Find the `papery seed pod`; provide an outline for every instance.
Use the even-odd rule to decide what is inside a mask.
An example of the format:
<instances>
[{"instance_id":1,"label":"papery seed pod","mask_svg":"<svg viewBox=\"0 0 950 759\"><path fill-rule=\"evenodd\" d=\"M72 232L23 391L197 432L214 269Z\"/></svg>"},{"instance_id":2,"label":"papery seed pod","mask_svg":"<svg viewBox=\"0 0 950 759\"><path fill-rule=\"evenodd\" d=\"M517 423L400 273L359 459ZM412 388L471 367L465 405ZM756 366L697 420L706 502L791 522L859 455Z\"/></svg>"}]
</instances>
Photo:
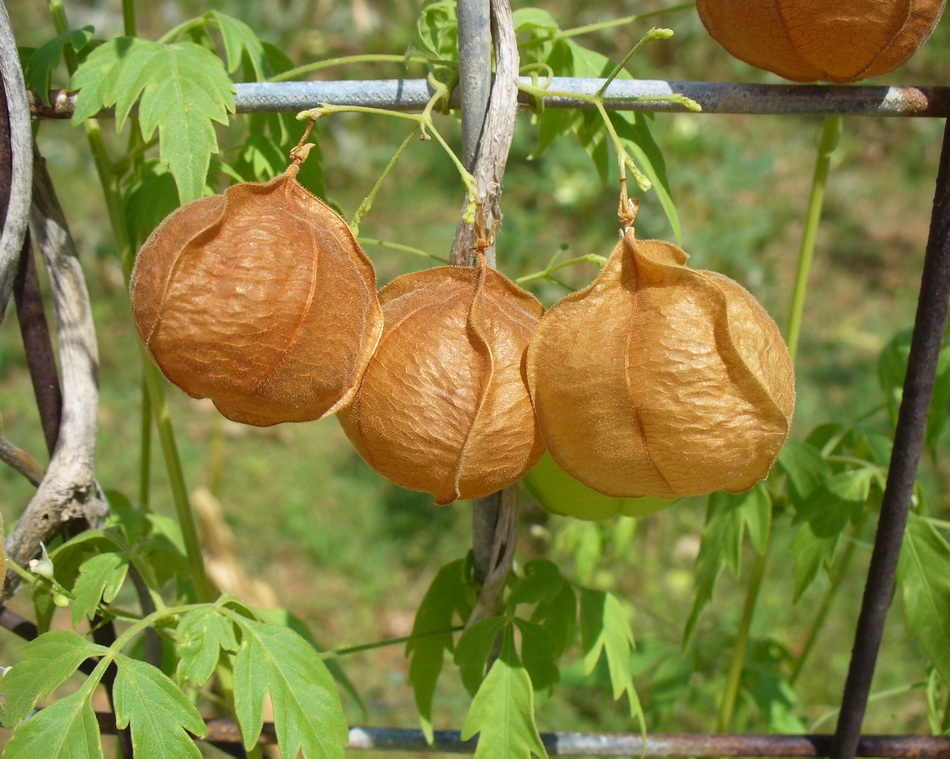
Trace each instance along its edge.
<instances>
[{"instance_id":1,"label":"papery seed pod","mask_svg":"<svg viewBox=\"0 0 950 759\"><path fill-rule=\"evenodd\" d=\"M697 11L709 34L736 58L794 81L805 82L823 80L845 83L890 72L904 64L930 36L944 8L946 0L697 0Z\"/></svg>"},{"instance_id":2,"label":"papery seed pod","mask_svg":"<svg viewBox=\"0 0 950 759\"><path fill-rule=\"evenodd\" d=\"M544 309L535 298L483 262L480 267L440 267L399 277L379 292L385 323L383 335L353 403L337 416L349 438L370 467L402 487L432 493L439 504L490 494L520 479L542 454L544 447L523 377L523 359L527 343Z\"/></svg>"},{"instance_id":3,"label":"papery seed pod","mask_svg":"<svg viewBox=\"0 0 950 759\"><path fill-rule=\"evenodd\" d=\"M670 243L652 240L638 241L629 227L597 279L587 288L564 298L543 317L530 343L527 358L527 380L546 444L555 460L569 474L596 491L615 497L653 496L663 498L703 494L718 490L743 491L765 476L786 439L794 404L794 377L788 350L773 320L746 290L724 275L686 268L687 253Z\"/></svg>"},{"instance_id":4,"label":"papery seed pod","mask_svg":"<svg viewBox=\"0 0 950 759\"><path fill-rule=\"evenodd\" d=\"M268 183L243 183L231 187L222 195L199 199L173 212L151 234L138 255L131 281L132 315L141 338L166 377L194 397L208 397L228 419L257 426L313 420L335 412L352 398L382 331L382 315L376 295L374 270L343 218L296 182L297 163Z\"/></svg>"}]
</instances>

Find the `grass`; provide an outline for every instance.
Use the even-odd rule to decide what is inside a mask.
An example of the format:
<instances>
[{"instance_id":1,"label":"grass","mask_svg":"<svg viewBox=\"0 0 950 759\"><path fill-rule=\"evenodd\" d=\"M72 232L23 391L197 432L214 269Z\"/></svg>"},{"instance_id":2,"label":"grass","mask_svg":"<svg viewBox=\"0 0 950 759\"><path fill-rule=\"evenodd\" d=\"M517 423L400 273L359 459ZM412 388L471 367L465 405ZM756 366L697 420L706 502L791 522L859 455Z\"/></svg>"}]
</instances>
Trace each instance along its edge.
<instances>
[{"instance_id":1,"label":"grass","mask_svg":"<svg viewBox=\"0 0 950 759\"><path fill-rule=\"evenodd\" d=\"M469 506L464 503L437 509L428 497L398 489L369 471L349 446L335 420L259 430L224 422L210 407L168 388L189 487L208 486L223 505L225 523L234 534L236 557L251 577L269 584L281 602L305 620L323 646L337 648L406 635L427 583L440 565L465 553L469 540ZM941 125L935 121L848 118L830 179L799 357L799 399L793 438L826 420L858 420L874 406L876 354L896 330L912 324L922 254L926 239ZM627 602L639 643L637 666L651 731L709 731L712 725L745 587L727 573L688 650L680 650L680 638L691 600L693 567L703 524L703 505L693 501L641 521L630 541L599 554L589 546L615 540L616 525L592 526L545 514L525 495L519 561L541 554L557 561L567 576L585 575L596 586L612 589ZM749 287L782 326L787 310L820 119L659 114L652 129L665 154L692 266L720 270ZM133 496L137 480L139 377L131 324L81 135L64 124L43 124L39 135L80 248L93 298L101 355L102 398L97 473L101 483ZM585 153L571 143L557 143L536 161L526 159L535 141L529 117L522 115L505 179L505 225L498 232L500 267L513 278L540 269L559 247L574 255L609 252L616 238L616 186L602 186ZM740 700L738 724L750 730L809 724L829 714L840 698L869 550L860 548L823 638L795 693L785 693L768 674L782 669L775 661L801 646L822 582L793 605L786 541L778 537L753 630L750 689ZM433 142L412 144L361 226L361 234L443 253L451 241L462 196L456 174ZM289 4L293 13L325 13L319 32L295 37L292 24L257 23L300 60L355 51L397 52L405 47L415 4L402 1L385 9L369 4L370 27L347 26L348 4ZM322 130L329 194L351 215L405 133L377 119L347 116L330 118ZM365 717L348 703L351 721L414 727L415 714L400 645L344 657L343 664L369 707ZM730 60L703 37L693 17L670 19L678 37L650 48L637 73L645 77L734 79L771 82L770 77ZM635 730L623 705L613 703L603 678L583 679L575 664L540 712L540 729ZM6 436L36 455L44 450L12 314L0 332L0 407ZM890 620L874 690L879 691L923 680L924 660L894 614ZM868 732L927 732L924 696L918 689L872 703L866 724ZM924 59L886 81L928 83L947 68L946 21ZM437 704L436 727L460 727L468 700L450 672ZM9 529L33 488L8 470L0 470L1 511ZM413 255L370 249L381 283L430 263ZM924 468L936 514L950 511L948 456ZM548 9L566 25L587 23L625 6L617 1L586 10L555 2ZM641 28L596 35L585 43L619 59ZM638 221L641 237L670 237L658 204L647 198ZM152 480L155 509L173 513L157 450ZM586 285L597 269L586 263L560 273L574 288ZM531 284L546 306L565 293L556 284ZM233 1L221 9L254 22L256 5ZM8 662L20 644L6 635L0 654ZM393 75L364 67L343 73L364 77ZM13 607L30 617L29 600L21 593ZM178 12L203 12L204 5L181 3ZM457 144L457 131L445 117L446 134Z\"/></svg>"}]
</instances>

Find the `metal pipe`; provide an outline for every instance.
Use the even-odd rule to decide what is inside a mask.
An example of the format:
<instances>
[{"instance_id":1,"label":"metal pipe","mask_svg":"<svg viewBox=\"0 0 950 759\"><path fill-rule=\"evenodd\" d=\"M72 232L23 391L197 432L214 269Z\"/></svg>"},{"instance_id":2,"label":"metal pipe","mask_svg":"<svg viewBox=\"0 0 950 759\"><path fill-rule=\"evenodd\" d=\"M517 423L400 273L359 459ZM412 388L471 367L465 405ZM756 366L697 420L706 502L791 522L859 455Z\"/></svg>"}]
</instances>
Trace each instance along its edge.
<instances>
[{"instance_id":1,"label":"metal pipe","mask_svg":"<svg viewBox=\"0 0 950 759\"><path fill-rule=\"evenodd\" d=\"M907 370L887 480L882 500L881 511L835 737L832 759L850 759L855 753L893 587L905 528L912 498L944 331L950 297L950 125L946 125L938 170L929 237L925 253L918 305L909 353Z\"/></svg>"},{"instance_id":2,"label":"metal pipe","mask_svg":"<svg viewBox=\"0 0 950 759\"><path fill-rule=\"evenodd\" d=\"M459 89L463 151L462 160L468 170L473 168L488 105L492 82L491 73L491 60L492 42L490 30L490 0L458 0L456 7L458 30L459 62Z\"/></svg>"},{"instance_id":3,"label":"metal pipe","mask_svg":"<svg viewBox=\"0 0 950 759\"><path fill-rule=\"evenodd\" d=\"M834 736L827 734L795 735L747 734L648 734L645 743L640 733L595 733L551 732L540 735L546 749L551 756L678 757L762 756L775 757L819 757L828 755ZM420 730L384 727L350 727L348 750L410 752L437 754L473 754L478 740L462 741L458 731L436 730L430 746ZM858 756L937 759L950 758L950 736L865 735L859 741ZM232 719L207 720L207 740L221 747L242 742L240 730ZM112 713L98 712L97 717L102 733L111 734L115 732L115 719ZM263 745L273 745L276 741L274 723L265 722L259 742Z\"/></svg>"},{"instance_id":4,"label":"metal pipe","mask_svg":"<svg viewBox=\"0 0 950 759\"><path fill-rule=\"evenodd\" d=\"M605 105L610 110L624 110L684 112L683 105L648 99L675 95L688 97L700 104L705 114L834 114L885 117L950 117L950 86L895 87L820 85L762 84L649 80L613 80L605 95L613 99ZM358 80L236 84L237 113L300 112L324 103L373 107L420 112L434 92L426 81L419 80ZM544 96L545 108L591 108L590 104L571 95L593 96L604 80L556 77L547 82L537 82L522 76L522 86L545 86L551 92L564 94ZM50 92L51 106L46 106L35 93L31 93L31 112L36 119L67 119L74 113L76 95L61 90ZM518 99L524 107L533 105L532 97L522 90ZM460 95L456 89L450 103L452 108L460 108Z\"/></svg>"}]
</instances>

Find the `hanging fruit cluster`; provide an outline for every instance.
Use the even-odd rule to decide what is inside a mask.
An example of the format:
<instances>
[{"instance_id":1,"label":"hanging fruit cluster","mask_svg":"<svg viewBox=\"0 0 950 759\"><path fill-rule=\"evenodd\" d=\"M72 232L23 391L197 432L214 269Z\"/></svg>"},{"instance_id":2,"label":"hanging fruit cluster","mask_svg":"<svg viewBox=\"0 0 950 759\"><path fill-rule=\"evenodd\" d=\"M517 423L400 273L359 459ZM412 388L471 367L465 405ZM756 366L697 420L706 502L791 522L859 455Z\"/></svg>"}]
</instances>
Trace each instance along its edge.
<instances>
[{"instance_id":1,"label":"hanging fruit cluster","mask_svg":"<svg viewBox=\"0 0 950 759\"><path fill-rule=\"evenodd\" d=\"M284 174L268 183L245 183L179 208L156 229L139 252L131 283L133 314L141 339L168 379L193 396L210 398L226 418L258 426L317 419L336 412L345 432L370 467L401 486L431 493L439 504L487 495L521 479L539 461L546 445L555 461L575 479L605 496L672 498L720 490L744 491L766 475L787 435L794 402L794 380L788 352L775 324L747 290L722 275L688 269L685 251L663 241L638 241L629 225L599 277L589 287L563 299L544 316L540 302L484 262L474 267L446 266L399 277L376 294L374 270L343 218L296 183L295 175L304 152ZM624 513L645 513L664 504L622 506Z\"/></svg>"},{"instance_id":2,"label":"hanging fruit cluster","mask_svg":"<svg viewBox=\"0 0 950 759\"><path fill-rule=\"evenodd\" d=\"M711 36L736 58L796 82L828 81L846 83L891 72L905 63L932 34L947 0L765 0L697 0L696 6L701 20Z\"/></svg>"}]
</instances>

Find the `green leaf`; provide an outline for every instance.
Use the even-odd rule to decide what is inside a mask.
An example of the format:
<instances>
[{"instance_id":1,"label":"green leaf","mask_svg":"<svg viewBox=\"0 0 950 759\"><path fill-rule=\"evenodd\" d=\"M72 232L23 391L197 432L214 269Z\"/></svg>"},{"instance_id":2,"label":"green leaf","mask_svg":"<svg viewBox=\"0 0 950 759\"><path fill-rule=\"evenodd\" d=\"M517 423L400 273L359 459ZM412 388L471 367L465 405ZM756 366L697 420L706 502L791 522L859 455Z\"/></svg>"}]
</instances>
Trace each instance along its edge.
<instances>
[{"instance_id":1,"label":"green leaf","mask_svg":"<svg viewBox=\"0 0 950 759\"><path fill-rule=\"evenodd\" d=\"M78 579L73 587L74 603L72 609L72 623L75 628L84 618L92 619L98 609L100 602L109 603L116 597L124 582L128 571L129 557L112 552L95 555L81 565Z\"/></svg>"},{"instance_id":2,"label":"green leaf","mask_svg":"<svg viewBox=\"0 0 950 759\"><path fill-rule=\"evenodd\" d=\"M97 48L73 75L69 88L79 91L72 123L79 124L103 108L116 107L116 129L121 129L133 106L138 103L141 134L147 141L158 128L160 141L160 156L175 178L181 203L190 202L203 194L211 154L218 151L213 122L228 124L228 113L234 111L234 88L220 59L203 47L187 41L166 45L136 38L119 37Z\"/></svg>"},{"instance_id":3,"label":"green leaf","mask_svg":"<svg viewBox=\"0 0 950 759\"><path fill-rule=\"evenodd\" d=\"M148 235L179 205L179 197L174 177L166 167L155 161L148 163L140 178L130 189L126 198L125 215L131 236L138 246L147 239Z\"/></svg>"},{"instance_id":4,"label":"green leaf","mask_svg":"<svg viewBox=\"0 0 950 759\"><path fill-rule=\"evenodd\" d=\"M58 35L35 50L31 55L23 70L24 78L27 89L37 91L45 105L50 105L49 94L52 72L59 67L62 57L63 50L67 45L78 53L88 45L93 36L94 30L93 26L86 26L81 29L71 31Z\"/></svg>"},{"instance_id":5,"label":"green leaf","mask_svg":"<svg viewBox=\"0 0 950 759\"><path fill-rule=\"evenodd\" d=\"M897 414L902 397L912 334L912 330L907 329L897 333L881 352L878 362L878 379L888 405L892 420L896 422ZM929 448L934 451L945 430L950 408L950 342L945 336L943 345L938 357L938 363L932 398L927 420L926 441Z\"/></svg>"},{"instance_id":6,"label":"green leaf","mask_svg":"<svg viewBox=\"0 0 950 759\"><path fill-rule=\"evenodd\" d=\"M796 515L792 523L802 525L789 544L790 552L796 557L794 573L795 584L794 599L798 599L814 580L822 567L830 567L833 563L848 523L856 523L866 507L872 482L881 476L879 470L869 467L839 472L826 479L800 504L796 504Z\"/></svg>"},{"instance_id":7,"label":"green leaf","mask_svg":"<svg viewBox=\"0 0 950 759\"><path fill-rule=\"evenodd\" d=\"M472 695L477 691L485 676L487 663L496 643L499 631L506 622L502 617L493 617L481 621L465 630L459 639L455 650L454 661L459 668L461 677L464 685Z\"/></svg>"},{"instance_id":8,"label":"green leaf","mask_svg":"<svg viewBox=\"0 0 950 759\"><path fill-rule=\"evenodd\" d=\"M305 759L343 757L348 737L348 729L341 702L332 677L317 652L297 634L288 628L234 616L241 630L242 639L234 664L234 689L235 711L247 750L256 744L263 725L263 709L265 697L269 692L278 742L283 756L295 756L302 751Z\"/></svg>"},{"instance_id":9,"label":"green leaf","mask_svg":"<svg viewBox=\"0 0 950 759\"><path fill-rule=\"evenodd\" d=\"M906 630L910 637L918 638L944 682L950 682L950 545L931 523L911 512L909 517L899 564L900 586L904 602Z\"/></svg>"},{"instance_id":10,"label":"green leaf","mask_svg":"<svg viewBox=\"0 0 950 759\"><path fill-rule=\"evenodd\" d=\"M222 614L218 607L201 607L190 611L181 617L177 630L178 642L177 650L180 658L176 675L181 683L189 683L200 687L208 681L218 664L221 650L232 652L237 651L238 645L232 620Z\"/></svg>"},{"instance_id":11,"label":"green leaf","mask_svg":"<svg viewBox=\"0 0 950 759\"><path fill-rule=\"evenodd\" d=\"M466 597L468 588L464 576L464 560L458 559L444 566L437 573L418 608L410 639L406 644L405 655L410 658L409 679L412 685L419 715L421 728L430 744L433 739L431 716L432 703L436 685L443 667L444 653L454 649L453 634L450 630L458 613L463 620L469 615L460 607L461 599Z\"/></svg>"},{"instance_id":12,"label":"green leaf","mask_svg":"<svg viewBox=\"0 0 950 759\"><path fill-rule=\"evenodd\" d=\"M531 617L531 621L539 623L551 634L555 657L559 658L567 648L577 624L577 598L575 590L569 582L565 581L556 595L549 600L542 600L536 607Z\"/></svg>"},{"instance_id":13,"label":"green leaf","mask_svg":"<svg viewBox=\"0 0 950 759\"><path fill-rule=\"evenodd\" d=\"M521 576L512 590L508 602L511 607L521 604L535 604L553 599L567 581L563 576L555 563L546 559L532 559L525 564Z\"/></svg>"},{"instance_id":14,"label":"green leaf","mask_svg":"<svg viewBox=\"0 0 950 759\"><path fill-rule=\"evenodd\" d=\"M787 487L791 503L796 506L804 506L807 498L831 473L829 466L819 450L807 442L792 442L785 445L779 455L776 466L787 478Z\"/></svg>"},{"instance_id":15,"label":"green leaf","mask_svg":"<svg viewBox=\"0 0 950 759\"><path fill-rule=\"evenodd\" d=\"M696 586L693 602L684 633L684 644L688 644L702 611L712 599L715 586L724 568L728 566L735 577L740 576L743 540L747 530L754 548L760 553L765 550L771 523L771 501L768 491L761 482L749 490L738 494L718 492L710 496L707 509L707 523L704 531L697 561Z\"/></svg>"},{"instance_id":16,"label":"green leaf","mask_svg":"<svg viewBox=\"0 0 950 759\"><path fill-rule=\"evenodd\" d=\"M55 604L53 595L49 587L43 584L38 583L33 585L32 592L32 597L36 618L37 632L41 634L49 632L53 616L57 608Z\"/></svg>"},{"instance_id":17,"label":"green leaf","mask_svg":"<svg viewBox=\"0 0 950 759\"><path fill-rule=\"evenodd\" d=\"M557 664L554 638L545 626L515 617L514 622L521 634L521 652L523 663L529 675L533 688L539 692L548 690L560 680L560 674Z\"/></svg>"},{"instance_id":18,"label":"green leaf","mask_svg":"<svg viewBox=\"0 0 950 759\"><path fill-rule=\"evenodd\" d=\"M418 54L438 60L456 60L458 55L456 10L454 0L438 0L424 5L416 26L415 35L409 47L408 54Z\"/></svg>"},{"instance_id":19,"label":"green leaf","mask_svg":"<svg viewBox=\"0 0 950 759\"><path fill-rule=\"evenodd\" d=\"M610 676L613 699L619 699L625 691L631 693L631 708L636 701L630 670L630 662L634 641L623 607L615 596L607 592L582 588L580 592L581 600L580 607L581 641L584 654L584 671L587 676L593 671L601 657L605 655ZM638 713L632 708L631 714Z\"/></svg>"},{"instance_id":20,"label":"green leaf","mask_svg":"<svg viewBox=\"0 0 950 759\"><path fill-rule=\"evenodd\" d=\"M507 626L504 633L500 654L482 683L472 702L461 733L462 740L467 740L480 732L475 759L502 757L506 759L528 759L532 756L547 757L547 753L541 740L535 720L533 690L530 677L518 657L515 645L513 627Z\"/></svg>"},{"instance_id":21,"label":"green leaf","mask_svg":"<svg viewBox=\"0 0 950 759\"><path fill-rule=\"evenodd\" d=\"M238 19L218 11L212 11L205 16L214 21L221 33L226 55L228 72L233 74L239 69L246 54L256 76L256 81L263 81L273 74L268 58L261 40L251 27Z\"/></svg>"},{"instance_id":22,"label":"green leaf","mask_svg":"<svg viewBox=\"0 0 950 759\"><path fill-rule=\"evenodd\" d=\"M116 659L118 670L113 689L117 725L121 730L131 725L131 738L136 759L166 759L170 757L193 757L200 759L201 753L186 731L203 738L207 733L205 722L193 704L168 676L152 665L120 654Z\"/></svg>"},{"instance_id":23,"label":"green leaf","mask_svg":"<svg viewBox=\"0 0 950 759\"><path fill-rule=\"evenodd\" d=\"M325 651L314 638L307 624L298 617L287 610L282 608L270 608L266 609L254 609L254 613L258 619L268 623L287 627L299 635L320 654ZM333 677L353 699L360 710L367 716L367 708L355 686L345 673L339 662L333 658L323 660Z\"/></svg>"},{"instance_id":24,"label":"green leaf","mask_svg":"<svg viewBox=\"0 0 950 759\"><path fill-rule=\"evenodd\" d=\"M54 757L58 759L105 759L101 747L99 726L91 703L90 694L83 689L58 700L18 726L3 750L4 759L36 759L40 757Z\"/></svg>"},{"instance_id":25,"label":"green leaf","mask_svg":"<svg viewBox=\"0 0 950 759\"><path fill-rule=\"evenodd\" d=\"M553 34L559 31L559 27L557 22L549 12L539 8L530 7L528 8L521 8L513 11L512 19L516 32L531 31L541 31L547 34Z\"/></svg>"},{"instance_id":26,"label":"green leaf","mask_svg":"<svg viewBox=\"0 0 950 759\"><path fill-rule=\"evenodd\" d=\"M26 718L38 700L47 698L74 673L81 663L87 659L107 653L108 649L87 640L73 631L64 630L45 633L25 645L20 651L21 661L8 670L2 679L2 689L6 695L6 702L3 711L3 723L9 728Z\"/></svg>"}]
</instances>

